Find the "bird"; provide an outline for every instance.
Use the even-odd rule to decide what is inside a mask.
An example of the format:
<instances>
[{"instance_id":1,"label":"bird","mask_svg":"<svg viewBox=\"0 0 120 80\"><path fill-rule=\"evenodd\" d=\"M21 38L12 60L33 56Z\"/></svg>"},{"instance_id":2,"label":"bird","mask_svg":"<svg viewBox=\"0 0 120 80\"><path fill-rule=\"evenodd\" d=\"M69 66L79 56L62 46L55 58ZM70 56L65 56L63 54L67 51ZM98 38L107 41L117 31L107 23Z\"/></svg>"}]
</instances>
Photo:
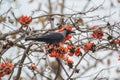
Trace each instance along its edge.
<instances>
[{"instance_id":1,"label":"bird","mask_svg":"<svg viewBox=\"0 0 120 80\"><path fill-rule=\"evenodd\" d=\"M71 31L66 29L61 32L56 32L42 35L37 37L27 38L25 39L26 41L31 40L43 42L50 44L58 43L63 41L65 38L67 36L72 33L76 33L73 31Z\"/></svg>"}]
</instances>

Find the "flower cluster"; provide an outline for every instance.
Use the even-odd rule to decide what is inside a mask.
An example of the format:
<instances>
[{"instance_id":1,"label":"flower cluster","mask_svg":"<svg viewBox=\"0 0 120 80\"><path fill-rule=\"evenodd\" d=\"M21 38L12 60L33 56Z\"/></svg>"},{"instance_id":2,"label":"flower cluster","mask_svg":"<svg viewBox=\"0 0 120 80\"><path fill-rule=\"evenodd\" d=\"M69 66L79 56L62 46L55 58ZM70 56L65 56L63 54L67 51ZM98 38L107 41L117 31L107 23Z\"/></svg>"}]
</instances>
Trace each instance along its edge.
<instances>
[{"instance_id":1,"label":"flower cluster","mask_svg":"<svg viewBox=\"0 0 120 80\"><path fill-rule=\"evenodd\" d=\"M71 67L74 63L71 59L70 60L68 56L74 56L72 55L79 56L81 55L80 47L74 45L70 45L64 46L60 43L57 45L52 44L47 46L46 45L46 50L49 54L50 57L54 57L63 59L70 68L71 68Z\"/></svg>"},{"instance_id":2,"label":"flower cluster","mask_svg":"<svg viewBox=\"0 0 120 80\"><path fill-rule=\"evenodd\" d=\"M65 57L66 64L71 68L73 67L74 61L70 59L67 57Z\"/></svg>"},{"instance_id":3,"label":"flower cluster","mask_svg":"<svg viewBox=\"0 0 120 80\"><path fill-rule=\"evenodd\" d=\"M89 42L84 45L84 49L87 53L90 49L91 50L94 52L96 48L96 44L95 46L94 42Z\"/></svg>"},{"instance_id":4,"label":"flower cluster","mask_svg":"<svg viewBox=\"0 0 120 80\"><path fill-rule=\"evenodd\" d=\"M61 44L57 45L57 46L53 44L46 46L46 49L49 54L50 52L50 56L53 57L57 57L64 58L67 51L67 48L65 47Z\"/></svg>"},{"instance_id":5,"label":"flower cluster","mask_svg":"<svg viewBox=\"0 0 120 80\"><path fill-rule=\"evenodd\" d=\"M12 71L13 67L14 67L12 63L6 62L1 62L0 65L0 77L2 77L6 75L9 75Z\"/></svg>"},{"instance_id":6,"label":"flower cluster","mask_svg":"<svg viewBox=\"0 0 120 80\"><path fill-rule=\"evenodd\" d=\"M94 30L92 34L91 35L92 37L100 39L103 37L103 33L104 33L102 29L103 28L101 28L97 26L93 26L92 29L93 30Z\"/></svg>"},{"instance_id":7,"label":"flower cluster","mask_svg":"<svg viewBox=\"0 0 120 80\"><path fill-rule=\"evenodd\" d=\"M75 45L69 45L67 46L69 51L68 55L71 56L75 55L76 56L80 56L81 54L80 47L79 47Z\"/></svg>"},{"instance_id":8,"label":"flower cluster","mask_svg":"<svg viewBox=\"0 0 120 80\"><path fill-rule=\"evenodd\" d=\"M19 19L19 21L22 26L23 27L27 27L32 21L31 17L29 16L22 15Z\"/></svg>"}]
</instances>

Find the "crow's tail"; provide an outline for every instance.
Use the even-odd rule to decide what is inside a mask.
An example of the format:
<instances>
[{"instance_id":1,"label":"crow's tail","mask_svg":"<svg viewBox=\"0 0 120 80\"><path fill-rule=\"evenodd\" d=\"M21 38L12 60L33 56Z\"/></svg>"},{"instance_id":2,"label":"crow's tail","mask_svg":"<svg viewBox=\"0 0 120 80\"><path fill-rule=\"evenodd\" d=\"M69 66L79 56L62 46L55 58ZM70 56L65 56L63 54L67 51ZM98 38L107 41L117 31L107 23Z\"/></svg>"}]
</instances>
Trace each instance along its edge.
<instances>
[{"instance_id":1,"label":"crow's tail","mask_svg":"<svg viewBox=\"0 0 120 80\"><path fill-rule=\"evenodd\" d=\"M26 38L25 41L32 40L39 41L43 41L43 39L41 38Z\"/></svg>"}]
</instances>

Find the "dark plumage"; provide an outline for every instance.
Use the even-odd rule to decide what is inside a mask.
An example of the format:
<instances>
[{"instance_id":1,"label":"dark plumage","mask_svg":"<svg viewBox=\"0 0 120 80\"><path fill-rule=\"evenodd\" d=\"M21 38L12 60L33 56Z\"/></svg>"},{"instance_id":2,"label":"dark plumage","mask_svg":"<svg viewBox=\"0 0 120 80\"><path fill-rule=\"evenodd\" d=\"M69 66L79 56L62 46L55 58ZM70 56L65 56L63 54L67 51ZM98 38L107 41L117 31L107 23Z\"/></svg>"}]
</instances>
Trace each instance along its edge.
<instances>
[{"instance_id":1,"label":"dark plumage","mask_svg":"<svg viewBox=\"0 0 120 80\"><path fill-rule=\"evenodd\" d=\"M72 31L65 30L62 32L57 32L43 35L38 37L32 38L27 38L25 39L26 41L31 40L39 41L44 42L51 44L54 43L58 43L64 40L64 39L68 34L73 33L75 32Z\"/></svg>"}]
</instances>

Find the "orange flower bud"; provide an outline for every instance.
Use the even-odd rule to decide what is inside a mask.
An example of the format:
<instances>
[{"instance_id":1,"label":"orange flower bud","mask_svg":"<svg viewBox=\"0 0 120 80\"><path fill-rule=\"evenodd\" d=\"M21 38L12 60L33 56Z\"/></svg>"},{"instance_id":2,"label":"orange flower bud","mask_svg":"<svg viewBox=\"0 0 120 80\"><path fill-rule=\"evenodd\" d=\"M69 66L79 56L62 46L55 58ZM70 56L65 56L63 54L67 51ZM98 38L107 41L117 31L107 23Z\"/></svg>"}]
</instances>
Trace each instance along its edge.
<instances>
[{"instance_id":1,"label":"orange flower bud","mask_svg":"<svg viewBox=\"0 0 120 80\"><path fill-rule=\"evenodd\" d=\"M33 62L30 66L30 67L32 70L36 70L37 68L37 67Z\"/></svg>"},{"instance_id":2,"label":"orange flower bud","mask_svg":"<svg viewBox=\"0 0 120 80\"><path fill-rule=\"evenodd\" d=\"M13 68L14 65L11 63L6 64L11 68Z\"/></svg>"},{"instance_id":3,"label":"orange flower bud","mask_svg":"<svg viewBox=\"0 0 120 80\"><path fill-rule=\"evenodd\" d=\"M33 21L32 20L30 16L26 16L22 15L19 19L20 24L24 25L21 27L25 27L29 25L27 24L29 24Z\"/></svg>"},{"instance_id":4,"label":"orange flower bud","mask_svg":"<svg viewBox=\"0 0 120 80\"><path fill-rule=\"evenodd\" d=\"M114 44L120 44L120 39L116 39L115 41L114 39Z\"/></svg>"},{"instance_id":5,"label":"orange flower bud","mask_svg":"<svg viewBox=\"0 0 120 80\"><path fill-rule=\"evenodd\" d=\"M6 67L6 63L5 62L1 62L0 65L0 67L5 68Z\"/></svg>"}]
</instances>

